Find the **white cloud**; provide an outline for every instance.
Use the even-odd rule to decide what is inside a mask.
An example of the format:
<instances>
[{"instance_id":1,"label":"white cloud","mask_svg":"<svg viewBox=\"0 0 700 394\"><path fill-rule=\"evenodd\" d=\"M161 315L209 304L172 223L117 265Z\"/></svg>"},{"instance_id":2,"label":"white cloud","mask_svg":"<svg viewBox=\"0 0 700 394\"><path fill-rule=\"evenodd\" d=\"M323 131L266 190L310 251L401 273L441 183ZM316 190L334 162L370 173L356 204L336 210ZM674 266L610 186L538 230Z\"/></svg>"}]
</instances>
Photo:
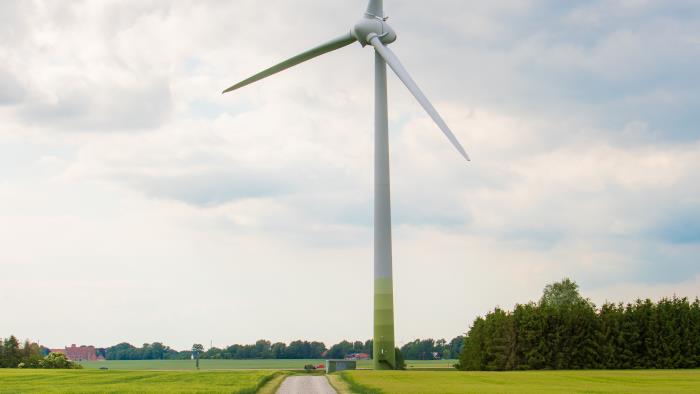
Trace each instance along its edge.
<instances>
[{"instance_id":1,"label":"white cloud","mask_svg":"<svg viewBox=\"0 0 700 394\"><path fill-rule=\"evenodd\" d=\"M348 30L365 5L313 1L260 3L251 0L232 2L3 2L0 11L0 37L11 44L0 48L0 205L0 268L14 275L0 277L0 300L16 318L5 330L55 346L77 342L107 345L126 340L136 343L159 340L181 348L211 339L218 345L260 339L365 339L371 335L372 53L353 45L226 96L219 91L253 72ZM523 1L477 5L445 0L434 4L441 12L429 20L413 2L386 2L391 24L400 32L395 50L475 159L465 164L396 78L389 79L398 338L454 336L464 331L477 313L538 298L545 283L571 275L594 300L694 293L698 242L692 218L700 217L700 136L694 128L698 98L694 62L697 46L684 44L697 32L696 13L658 15L656 3L616 3L607 14L607 2L579 6ZM88 324L74 324L64 318L76 309L64 300L82 300ZM46 322L61 322L61 328L47 335ZM356 289L324 300L338 289ZM691 3L677 3L675 8L698 8ZM324 310L324 324L317 324L319 310Z\"/></svg>"}]
</instances>

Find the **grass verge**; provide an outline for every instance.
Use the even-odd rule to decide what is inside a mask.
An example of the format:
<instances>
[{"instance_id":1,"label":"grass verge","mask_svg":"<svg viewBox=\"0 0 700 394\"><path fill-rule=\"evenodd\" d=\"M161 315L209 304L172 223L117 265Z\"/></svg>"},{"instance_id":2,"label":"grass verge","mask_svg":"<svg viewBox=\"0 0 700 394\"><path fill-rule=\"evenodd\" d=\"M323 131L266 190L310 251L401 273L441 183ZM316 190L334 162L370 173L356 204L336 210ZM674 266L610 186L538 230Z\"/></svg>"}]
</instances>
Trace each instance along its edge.
<instances>
[{"instance_id":1,"label":"grass verge","mask_svg":"<svg viewBox=\"0 0 700 394\"><path fill-rule=\"evenodd\" d=\"M305 364L317 365L326 363L323 359L310 360L296 359L272 359L238 360L202 359L200 363L200 370L232 370L247 369L260 370L264 369L273 370L303 370ZM195 364L193 360L107 360L103 361L85 361L80 364L86 369L94 369L107 368L111 370L125 370L134 371L141 370L176 371L195 370ZM440 369L451 369L456 360L406 360L408 370L421 368ZM357 369L373 369L372 360L359 360Z\"/></svg>"},{"instance_id":2,"label":"grass verge","mask_svg":"<svg viewBox=\"0 0 700 394\"><path fill-rule=\"evenodd\" d=\"M194 392L221 393L236 393L245 394L254 393L275 377L277 371L228 371L224 372L202 371L112 371L78 370L34 370L0 369L0 393L52 392L71 393L103 393L108 392L131 393Z\"/></svg>"},{"instance_id":3,"label":"grass verge","mask_svg":"<svg viewBox=\"0 0 700 394\"><path fill-rule=\"evenodd\" d=\"M349 388L351 393L362 394L382 394L383 391L358 382L349 372L341 372L337 374L346 383Z\"/></svg>"},{"instance_id":4,"label":"grass verge","mask_svg":"<svg viewBox=\"0 0 700 394\"><path fill-rule=\"evenodd\" d=\"M277 392L282 383L291 373L286 371L282 371L269 376L263 379L258 386L257 390L251 392L251 393L264 394L273 394Z\"/></svg>"},{"instance_id":5,"label":"grass verge","mask_svg":"<svg viewBox=\"0 0 700 394\"><path fill-rule=\"evenodd\" d=\"M367 371L344 371L341 376L348 382L352 390L361 393L442 394L485 393L662 393L700 393L700 370L632 370L624 371L602 370L562 371L479 372L415 371Z\"/></svg>"},{"instance_id":6,"label":"grass verge","mask_svg":"<svg viewBox=\"0 0 700 394\"><path fill-rule=\"evenodd\" d=\"M336 373L328 374L326 376L331 386L336 390L337 394L356 394L351 388L348 382L343 379L340 375Z\"/></svg>"}]
</instances>

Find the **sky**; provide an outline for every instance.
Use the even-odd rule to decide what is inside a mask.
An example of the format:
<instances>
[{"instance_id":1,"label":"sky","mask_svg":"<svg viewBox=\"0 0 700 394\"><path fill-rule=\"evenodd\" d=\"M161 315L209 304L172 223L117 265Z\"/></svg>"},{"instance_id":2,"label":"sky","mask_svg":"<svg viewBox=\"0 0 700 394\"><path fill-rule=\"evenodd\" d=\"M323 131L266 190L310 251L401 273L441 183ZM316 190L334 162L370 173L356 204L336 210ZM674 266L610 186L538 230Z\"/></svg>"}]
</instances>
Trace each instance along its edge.
<instances>
[{"instance_id":1,"label":"sky","mask_svg":"<svg viewBox=\"0 0 700 394\"><path fill-rule=\"evenodd\" d=\"M222 346L265 338L273 341L320 340L330 345L343 339L366 340L372 336L372 272L373 50L354 44L228 95L221 90L279 61L347 32L364 12L366 1L277 0L185 1L6 1L0 4L0 336L17 335L54 348L74 344L108 346L124 341L138 345L158 341L182 350L195 343ZM539 298L545 285L569 276L597 304L677 295L694 298L700 294L700 8L698 1L498 1L433 0L428 8L412 0L385 0L385 11L399 38L391 47L470 153L473 162L465 162L393 74L389 79L396 338L398 345L417 338L452 338L465 332L474 318L498 306L507 308Z\"/></svg>"}]
</instances>

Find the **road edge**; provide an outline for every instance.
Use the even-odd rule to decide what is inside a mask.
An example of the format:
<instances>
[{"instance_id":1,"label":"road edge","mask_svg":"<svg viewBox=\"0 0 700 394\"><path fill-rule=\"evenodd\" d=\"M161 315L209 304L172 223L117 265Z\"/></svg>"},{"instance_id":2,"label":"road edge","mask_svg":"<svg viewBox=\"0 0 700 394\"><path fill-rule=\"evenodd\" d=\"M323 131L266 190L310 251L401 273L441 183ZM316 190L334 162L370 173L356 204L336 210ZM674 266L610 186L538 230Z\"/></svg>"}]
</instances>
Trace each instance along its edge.
<instances>
[{"instance_id":1,"label":"road edge","mask_svg":"<svg viewBox=\"0 0 700 394\"><path fill-rule=\"evenodd\" d=\"M285 371L281 371L274 374L276 375L260 388L255 392L258 394L275 394L283 382L286 378L293 375L293 374Z\"/></svg>"}]
</instances>

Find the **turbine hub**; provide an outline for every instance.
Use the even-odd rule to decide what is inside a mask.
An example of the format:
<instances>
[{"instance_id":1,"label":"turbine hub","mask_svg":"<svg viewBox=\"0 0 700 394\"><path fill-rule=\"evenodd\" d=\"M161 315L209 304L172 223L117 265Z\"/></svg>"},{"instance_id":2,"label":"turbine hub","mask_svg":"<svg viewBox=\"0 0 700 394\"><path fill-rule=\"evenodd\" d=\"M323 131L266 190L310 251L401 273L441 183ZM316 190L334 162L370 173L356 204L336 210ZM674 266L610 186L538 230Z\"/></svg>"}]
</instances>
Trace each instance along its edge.
<instances>
[{"instance_id":1,"label":"turbine hub","mask_svg":"<svg viewBox=\"0 0 700 394\"><path fill-rule=\"evenodd\" d=\"M385 18L381 18L368 14L354 26L351 31L352 34L363 47L370 44L370 35L374 35L378 36L382 43L386 45L392 43L396 40L397 36L394 30L386 23Z\"/></svg>"}]
</instances>

